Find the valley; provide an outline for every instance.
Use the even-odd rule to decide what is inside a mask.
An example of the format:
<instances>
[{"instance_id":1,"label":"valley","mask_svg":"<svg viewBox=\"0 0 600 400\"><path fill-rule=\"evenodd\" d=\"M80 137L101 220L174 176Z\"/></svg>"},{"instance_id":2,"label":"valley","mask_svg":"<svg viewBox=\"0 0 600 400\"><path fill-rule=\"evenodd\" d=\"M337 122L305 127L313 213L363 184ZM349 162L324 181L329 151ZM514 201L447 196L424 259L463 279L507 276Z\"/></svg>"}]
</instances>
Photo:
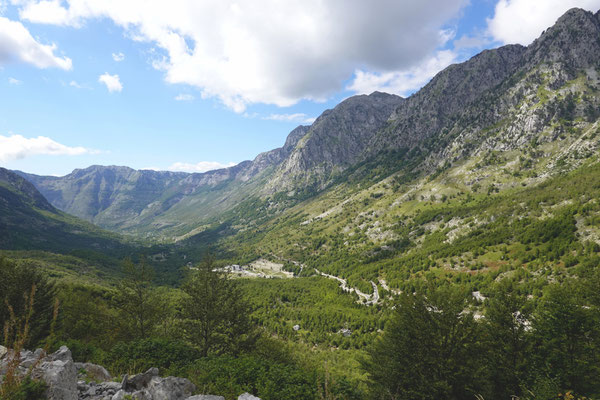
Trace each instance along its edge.
<instances>
[{"instance_id":1,"label":"valley","mask_svg":"<svg viewBox=\"0 0 600 400\"><path fill-rule=\"evenodd\" d=\"M189 378L199 389L233 398L246 390L267 399L323 399L478 398L567 399L572 390L580 399L600 396L600 305L598 297L600 271L600 12L570 9L528 46L508 45L483 51L466 61L446 67L419 90L406 98L381 92L351 96L313 120L292 130L282 146L230 167L199 173L138 170L122 166L90 166L56 178L0 168L0 261L15 285L29 281L19 278L22 269L41 282L49 281L62 307L58 319L41 321L38 326L58 328L48 346L69 345L75 361L101 363L115 376L154 367ZM2 313L2 322L18 320Z\"/></svg>"}]
</instances>

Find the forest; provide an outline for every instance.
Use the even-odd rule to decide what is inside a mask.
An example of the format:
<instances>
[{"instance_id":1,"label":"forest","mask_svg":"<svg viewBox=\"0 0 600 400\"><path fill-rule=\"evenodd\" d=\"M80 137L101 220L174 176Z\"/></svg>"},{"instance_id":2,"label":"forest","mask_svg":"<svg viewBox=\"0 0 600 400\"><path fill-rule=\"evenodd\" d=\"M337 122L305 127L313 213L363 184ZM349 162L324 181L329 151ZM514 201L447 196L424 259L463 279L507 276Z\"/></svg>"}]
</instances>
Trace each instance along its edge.
<instances>
[{"instance_id":1,"label":"forest","mask_svg":"<svg viewBox=\"0 0 600 400\"><path fill-rule=\"evenodd\" d=\"M442 277L427 277L415 284L419 291L405 292L389 300L391 307L363 306L337 288L336 282L318 277L262 280L232 279L214 267L217 261L208 254L202 263L189 270L179 288L154 285L152 268L143 259L122 261L122 279L113 287L53 280L37 270L4 257L0 262L0 288L5 304L0 315L6 347L55 349L64 343L72 350L74 359L103 365L115 376L145 371L151 367L159 367L162 374L187 377L204 393L220 394L231 400L245 390L264 399L507 399L513 396L524 399L555 399L596 398L600 393L600 310L598 258L593 258L580 270L580 278L568 277L541 287L539 296L531 296L531 289L518 274L490 283L483 298L474 299L470 285L457 283ZM35 399L40 390L38 382L24 380L13 386L4 383L0 388L1 399ZM351 332L350 336L341 335L341 327Z\"/></svg>"}]
</instances>

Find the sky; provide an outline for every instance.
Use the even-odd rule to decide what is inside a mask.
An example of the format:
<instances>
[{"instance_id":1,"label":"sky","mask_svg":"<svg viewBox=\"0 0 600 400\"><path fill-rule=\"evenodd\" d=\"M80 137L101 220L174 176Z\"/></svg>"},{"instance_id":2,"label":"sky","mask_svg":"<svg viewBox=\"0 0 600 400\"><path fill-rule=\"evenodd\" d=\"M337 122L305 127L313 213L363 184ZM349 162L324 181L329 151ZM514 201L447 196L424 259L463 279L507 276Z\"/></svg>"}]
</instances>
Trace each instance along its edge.
<instances>
[{"instance_id":1,"label":"sky","mask_svg":"<svg viewBox=\"0 0 600 400\"><path fill-rule=\"evenodd\" d=\"M511 43L529 44L569 8L579 7L596 12L600 7L599 0L147 0L0 0L0 166L42 175L63 175L91 165L125 165L131 168L199 172L230 166L282 145L288 133L298 125L308 125L325 110L354 95L382 91L407 97L426 84L434 75L450 64L461 62L484 50Z\"/></svg>"}]
</instances>

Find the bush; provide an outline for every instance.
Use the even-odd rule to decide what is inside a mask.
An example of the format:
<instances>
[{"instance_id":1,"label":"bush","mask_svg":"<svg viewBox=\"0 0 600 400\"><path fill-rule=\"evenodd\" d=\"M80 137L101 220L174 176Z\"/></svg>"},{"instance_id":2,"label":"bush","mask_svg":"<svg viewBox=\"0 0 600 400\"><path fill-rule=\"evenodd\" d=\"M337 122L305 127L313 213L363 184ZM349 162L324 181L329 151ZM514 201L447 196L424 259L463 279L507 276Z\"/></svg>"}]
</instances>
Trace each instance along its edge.
<instances>
[{"instance_id":1,"label":"bush","mask_svg":"<svg viewBox=\"0 0 600 400\"><path fill-rule=\"evenodd\" d=\"M143 372L153 367L157 367L164 373L169 373L176 374L179 369L191 363L199 357L199 353L196 349L181 341L153 338L151 339L145 339L128 342L121 342L116 345L109 351L94 361L101 364L115 375L126 373L136 373Z\"/></svg>"},{"instance_id":2,"label":"bush","mask_svg":"<svg viewBox=\"0 0 600 400\"><path fill-rule=\"evenodd\" d=\"M40 345L49 334L53 317L53 310L55 294L55 288L46 277L30 267L18 264L14 262L0 257L0 330L4 327L10 316L8 306L12 307L16 315L25 316L27 307L26 296L35 285L35 294L32 313L26 342L22 344L26 348L31 348ZM11 337L6 338L1 338L11 342L15 339Z\"/></svg>"},{"instance_id":3,"label":"bush","mask_svg":"<svg viewBox=\"0 0 600 400\"><path fill-rule=\"evenodd\" d=\"M0 389L0 400L45 400L46 398L45 393L47 386L44 381L34 380L29 376L26 376L22 382L17 386L7 391Z\"/></svg>"},{"instance_id":4,"label":"bush","mask_svg":"<svg viewBox=\"0 0 600 400\"><path fill-rule=\"evenodd\" d=\"M241 393L248 392L254 394L264 400L297 399L297 400L317 398L316 387L316 379L315 375L291 365L284 364L259 357L248 355L236 358L231 356L211 357L203 358L195 362L188 370L188 376L197 387L201 393L208 393L221 395L228 399L236 399Z\"/></svg>"}]
</instances>

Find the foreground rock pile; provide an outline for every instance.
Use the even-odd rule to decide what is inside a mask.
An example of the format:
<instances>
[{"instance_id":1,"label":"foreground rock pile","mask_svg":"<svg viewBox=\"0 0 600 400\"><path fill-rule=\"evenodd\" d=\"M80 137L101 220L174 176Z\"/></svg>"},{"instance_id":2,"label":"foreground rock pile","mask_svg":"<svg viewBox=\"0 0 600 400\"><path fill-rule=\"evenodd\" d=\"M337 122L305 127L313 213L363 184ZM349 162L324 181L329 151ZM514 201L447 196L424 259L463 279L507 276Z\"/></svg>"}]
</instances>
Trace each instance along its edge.
<instances>
[{"instance_id":1,"label":"foreground rock pile","mask_svg":"<svg viewBox=\"0 0 600 400\"><path fill-rule=\"evenodd\" d=\"M32 378L42 380L47 384L46 398L50 400L124 400L128 399L145 400L224 400L222 396L206 395L192 395L196 389L195 385L187 379L175 377L160 377L158 368L152 368L143 373L132 376L125 375L119 380L115 380L106 369L101 366L89 363L74 363L69 349L63 345L57 352L48 355L41 349L34 351L20 351L17 369L17 374L24 375L31 371ZM13 354L0 345L0 383L8 370ZM247 393L238 396L238 400L261 400Z\"/></svg>"}]
</instances>

